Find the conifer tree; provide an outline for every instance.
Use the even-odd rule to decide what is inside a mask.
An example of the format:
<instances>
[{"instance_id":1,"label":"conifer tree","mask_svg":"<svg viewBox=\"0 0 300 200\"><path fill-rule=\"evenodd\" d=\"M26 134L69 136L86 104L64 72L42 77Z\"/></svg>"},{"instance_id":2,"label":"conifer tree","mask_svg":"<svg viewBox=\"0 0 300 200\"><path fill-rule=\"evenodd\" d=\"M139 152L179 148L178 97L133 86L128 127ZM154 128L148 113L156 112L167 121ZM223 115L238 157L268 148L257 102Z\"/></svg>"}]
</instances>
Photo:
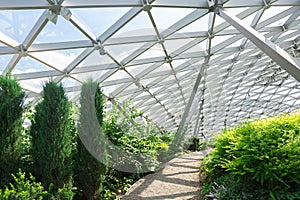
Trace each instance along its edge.
<instances>
[{"instance_id":1,"label":"conifer tree","mask_svg":"<svg viewBox=\"0 0 300 200\"><path fill-rule=\"evenodd\" d=\"M62 197L65 199L71 199L72 194L71 190L72 184L72 122L69 117L70 115L70 110L71 106L61 84L60 85L52 81L46 83L43 89L43 100L37 104L35 108L36 112L33 120L30 132L32 137L33 174L38 178L47 189L49 188L55 193L57 193L59 188L65 188L69 196L70 197Z\"/></svg>"},{"instance_id":2,"label":"conifer tree","mask_svg":"<svg viewBox=\"0 0 300 200\"><path fill-rule=\"evenodd\" d=\"M25 95L21 88L16 80L10 78L10 75L5 76L0 76L0 120L1 118L0 127L0 187L6 185L11 179L11 173L17 173L18 167L21 152L19 151L21 150L18 146L18 141L21 135L22 125L22 118L24 97Z\"/></svg>"},{"instance_id":3,"label":"conifer tree","mask_svg":"<svg viewBox=\"0 0 300 200\"><path fill-rule=\"evenodd\" d=\"M95 158L87 149L81 139L82 138L89 140L88 144L94 145L96 149L100 146L97 145L104 145L101 141L101 136L96 134L100 133L98 131L91 133L85 128L91 126L92 121L89 118L89 112L96 112L97 119L100 126L100 128L103 124L103 118L104 98L101 89L97 83L89 81L82 85L81 97L80 102L80 118L78 127L78 131L80 135L77 139L77 151L75 157L75 168L74 170L75 174L74 181L75 179L75 184L78 189L80 193L80 196L77 196L77 199L91 200L92 199L101 199L101 189L104 178L107 171L107 167L102 163ZM95 107L91 105L91 101L95 103ZM104 154L107 152L99 152ZM91 109L95 108L95 110Z\"/></svg>"}]
</instances>

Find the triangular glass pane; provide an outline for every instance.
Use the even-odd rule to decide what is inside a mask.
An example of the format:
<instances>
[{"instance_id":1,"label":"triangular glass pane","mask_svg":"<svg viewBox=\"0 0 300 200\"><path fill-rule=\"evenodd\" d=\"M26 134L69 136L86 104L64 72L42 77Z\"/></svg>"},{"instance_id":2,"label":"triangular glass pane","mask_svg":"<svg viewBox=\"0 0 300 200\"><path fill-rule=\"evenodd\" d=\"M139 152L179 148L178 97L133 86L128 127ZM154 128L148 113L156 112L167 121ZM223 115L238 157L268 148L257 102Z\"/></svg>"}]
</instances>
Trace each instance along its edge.
<instances>
[{"instance_id":1,"label":"triangular glass pane","mask_svg":"<svg viewBox=\"0 0 300 200\"><path fill-rule=\"evenodd\" d=\"M12 72L12 74L13 74L32 73L37 72L49 71L54 70L54 69L32 58L27 56L28 57L22 57L15 67Z\"/></svg>"},{"instance_id":2,"label":"triangular glass pane","mask_svg":"<svg viewBox=\"0 0 300 200\"><path fill-rule=\"evenodd\" d=\"M152 78L148 78L147 80L147 78L140 80L140 83L144 86L146 86L150 84L151 85L156 82L154 81L158 78L156 77Z\"/></svg>"},{"instance_id":3,"label":"triangular glass pane","mask_svg":"<svg viewBox=\"0 0 300 200\"><path fill-rule=\"evenodd\" d=\"M0 74L2 74L3 70L6 68L9 62L13 56L14 55L1 55L0 58Z\"/></svg>"},{"instance_id":4,"label":"triangular glass pane","mask_svg":"<svg viewBox=\"0 0 300 200\"><path fill-rule=\"evenodd\" d=\"M126 70L130 72L132 75L136 77L137 75L147 69L147 67L150 67L148 66L152 64L143 64L141 65L131 66L126 68Z\"/></svg>"},{"instance_id":5,"label":"triangular glass pane","mask_svg":"<svg viewBox=\"0 0 300 200\"><path fill-rule=\"evenodd\" d=\"M162 65L151 72L151 74L154 73L165 71L171 70L170 66L168 65L170 64L166 64L166 63Z\"/></svg>"},{"instance_id":6,"label":"triangular glass pane","mask_svg":"<svg viewBox=\"0 0 300 200\"><path fill-rule=\"evenodd\" d=\"M27 80L23 80L19 81L20 86L26 90L32 91L36 93L40 93L43 89L43 87L45 84L47 82L52 79L55 79L55 77L51 78L46 77L48 78L42 78Z\"/></svg>"},{"instance_id":7,"label":"triangular glass pane","mask_svg":"<svg viewBox=\"0 0 300 200\"><path fill-rule=\"evenodd\" d=\"M129 8L123 8L119 7L121 8L94 8L84 9L86 8L71 9L72 14L81 21L81 23L85 25L95 36L99 36L103 33L127 12L131 9Z\"/></svg>"},{"instance_id":8,"label":"triangular glass pane","mask_svg":"<svg viewBox=\"0 0 300 200\"><path fill-rule=\"evenodd\" d=\"M182 29L178 31L179 33L194 32L204 31L208 31L208 27L210 16L211 15L207 14L205 15L192 23Z\"/></svg>"},{"instance_id":9,"label":"triangular glass pane","mask_svg":"<svg viewBox=\"0 0 300 200\"><path fill-rule=\"evenodd\" d=\"M221 24L225 22L229 25L223 18L217 15L216 14L215 21L214 27L215 26L216 27Z\"/></svg>"},{"instance_id":10,"label":"triangular glass pane","mask_svg":"<svg viewBox=\"0 0 300 200\"><path fill-rule=\"evenodd\" d=\"M45 10L0 10L0 31L11 38L20 43L22 43L31 30L32 28L43 12Z\"/></svg>"},{"instance_id":11,"label":"triangular glass pane","mask_svg":"<svg viewBox=\"0 0 300 200\"><path fill-rule=\"evenodd\" d=\"M227 40L232 37L231 35L227 35L225 36L217 36L212 39L212 43L215 47L216 46L221 43L225 42Z\"/></svg>"},{"instance_id":12,"label":"triangular glass pane","mask_svg":"<svg viewBox=\"0 0 300 200\"><path fill-rule=\"evenodd\" d=\"M53 42L51 43L58 42L62 42L73 41L84 40L89 39L68 21L63 18L64 17L58 16L58 20L56 24L49 22L47 24L43 29L34 42L36 44Z\"/></svg>"},{"instance_id":13,"label":"triangular glass pane","mask_svg":"<svg viewBox=\"0 0 300 200\"><path fill-rule=\"evenodd\" d=\"M155 30L154 32L153 26L146 12L141 12L136 16L129 22L117 32L115 36L117 37L121 36L124 37L124 36L128 37L148 35L155 35Z\"/></svg>"},{"instance_id":14,"label":"triangular glass pane","mask_svg":"<svg viewBox=\"0 0 300 200\"><path fill-rule=\"evenodd\" d=\"M274 27L283 26L286 21L288 20L291 15L287 15L289 16L284 17L279 20L277 20L274 22L267 25L267 27Z\"/></svg>"},{"instance_id":15,"label":"triangular glass pane","mask_svg":"<svg viewBox=\"0 0 300 200\"><path fill-rule=\"evenodd\" d=\"M80 86L81 84L81 83L71 78L67 77L65 77L61 82L64 88L65 87L69 87Z\"/></svg>"},{"instance_id":16,"label":"triangular glass pane","mask_svg":"<svg viewBox=\"0 0 300 200\"><path fill-rule=\"evenodd\" d=\"M108 96L113 96L111 94L117 89L123 85L121 84L117 84L115 85L107 86L103 86L102 89L104 92L104 93L110 95Z\"/></svg>"},{"instance_id":17,"label":"triangular glass pane","mask_svg":"<svg viewBox=\"0 0 300 200\"><path fill-rule=\"evenodd\" d=\"M178 50L180 51L183 46L193 41L193 39L189 39L191 38L187 39L182 39L170 40L166 40L164 43L165 46L168 53L170 54L175 51Z\"/></svg>"},{"instance_id":18,"label":"triangular glass pane","mask_svg":"<svg viewBox=\"0 0 300 200\"><path fill-rule=\"evenodd\" d=\"M105 80L107 81L111 81L127 78L131 78L126 72L122 70L118 70L117 72L113 74L107 79Z\"/></svg>"},{"instance_id":19,"label":"triangular glass pane","mask_svg":"<svg viewBox=\"0 0 300 200\"><path fill-rule=\"evenodd\" d=\"M279 7L275 6L272 6L274 7L270 7L270 8L265 10L260 20L260 22L262 22L266 20L270 19L275 16L281 13L282 12L283 12L289 8L291 7L285 7L287 6L282 7L278 6ZM278 21L277 19L276 21Z\"/></svg>"},{"instance_id":20,"label":"triangular glass pane","mask_svg":"<svg viewBox=\"0 0 300 200\"><path fill-rule=\"evenodd\" d=\"M135 60L144 59L150 58L165 57L165 55L162 47L161 44L157 44L153 46L149 49L140 55L136 58L135 59Z\"/></svg>"},{"instance_id":21,"label":"triangular glass pane","mask_svg":"<svg viewBox=\"0 0 300 200\"><path fill-rule=\"evenodd\" d=\"M72 100L80 98L80 91L78 92L68 92L67 95L68 99Z\"/></svg>"},{"instance_id":22,"label":"triangular glass pane","mask_svg":"<svg viewBox=\"0 0 300 200\"><path fill-rule=\"evenodd\" d=\"M253 21L253 20L257 13L255 11L254 13L244 18L243 20L246 24L250 26Z\"/></svg>"},{"instance_id":23,"label":"triangular glass pane","mask_svg":"<svg viewBox=\"0 0 300 200\"><path fill-rule=\"evenodd\" d=\"M83 82L87 81L89 79L96 80L98 79L108 71L106 69L105 71L103 70L101 71L99 71L87 72L74 75L71 75L75 78Z\"/></svg>"},{"instance_id":24,"label":"triangular glass pane","mask_svg":"<svg viewBox=\"0 0 300 200\"><path fill-rule=\"evenodd\" d=\"M82 49L73 49L71 50L65 50L53 51L39 52L31 53L31 55L52 66L57 69L62 70L64 70L80 53L84 50Z\"/></svg>"},{"instance_id":25,"label":"triangular glass pane","mask_svg":"<svg viewBox=\"0 0 300 200\"><path fill-rule=\"evenodd\" d=\"M162 8L158 7L152 10L151 11L152 14L155 22L158 29L164 30L169 27L171 26L187 15L194 11L194 9L176 8Z\"/></svg>"},{"instance_id":26,"label":"triangular glass pane","mask_svg":"<svg viewBox=\"0 0 300 200\"><path fill-rule=\"evenodd\" d=\"M109 46L105 47L105 50L118 61L120 62L121 61L125 58L132 54L135 51L144 45L144 43L136 43L132 44L128 44L118 45Z\"/></svg>"},{"instance_id":27,"label":"triangular glass pane","mask_svg":"<svg viewBox=\"0 0 300 200\"><path fill-rule=\"evenodd\" d=\"M96 50L80 63L78 67L77 65L77 68L89 66L98 65L103 65L107 64L108 65L112 63L113 63L112 59L111 59L106 55L100 55L99 51Z\"/></svg>"}]
</instances>

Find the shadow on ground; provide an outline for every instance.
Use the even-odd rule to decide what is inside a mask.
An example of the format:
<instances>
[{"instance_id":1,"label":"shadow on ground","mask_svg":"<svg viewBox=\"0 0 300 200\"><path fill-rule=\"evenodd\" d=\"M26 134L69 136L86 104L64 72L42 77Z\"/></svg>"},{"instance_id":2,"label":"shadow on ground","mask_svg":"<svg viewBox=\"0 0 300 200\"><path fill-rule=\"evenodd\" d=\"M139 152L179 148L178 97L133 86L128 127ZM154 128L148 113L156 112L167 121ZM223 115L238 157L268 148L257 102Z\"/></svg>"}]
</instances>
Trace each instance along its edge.
<instances>
[{"instance_id":1,"label":"shadow on ground","mask_svg":"<svg viewBox=\"0 0 300 200\"><path fill-rule=\"evenodd\" d=\"M126 195L121 198L123 200L138 200L142 199L147 200L179 200L198 199L200 191L199 174L199 165L201 160L207 153L207 151L202 151L183 155L170 161L161 169L157 172L153 174L148 175L136 182L126 194Z\"/></svg>"}]
</instances>

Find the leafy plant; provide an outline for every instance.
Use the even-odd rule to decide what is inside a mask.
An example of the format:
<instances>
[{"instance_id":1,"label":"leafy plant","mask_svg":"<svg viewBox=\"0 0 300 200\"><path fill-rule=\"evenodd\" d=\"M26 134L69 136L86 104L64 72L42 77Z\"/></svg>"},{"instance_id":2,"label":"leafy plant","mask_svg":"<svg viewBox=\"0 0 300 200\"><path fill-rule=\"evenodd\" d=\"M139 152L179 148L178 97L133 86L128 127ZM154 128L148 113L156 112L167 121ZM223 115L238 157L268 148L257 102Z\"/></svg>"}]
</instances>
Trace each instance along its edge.
<instances>
[{"instance_id":1,"label":"leafy plant","mask_svg":"<svg viewBox=\"0 0 300 200\"><path fill-rule=\"evenodd\" d=\"M33 120L30 132L32 140L33 173L39 181L41 181L45 188L53 187L53 193L57 193L59 188L62 191L65 187L67 191L72 191L72 146L72 140L74 133L72 133L73 128L72 127L73 123L70 119L70 110L71 106L64 92L62 85L51 81L45 84L43 94L43 100L37 104L35 108L36 112ZM72 199L72 192L65 193L67 196L62 199Z\"/></svg>"},{"instance_id":2,"label":"leafy plant","mask_svg":"<svg viewBox=\"0 0 300 200\"><path fill-rule=\"evenodd\" d=\"M0 189L0 199L3 200L27 200L31 199L36 200L40 200L49 195L47 191L44 191L44 189L41 183L35 182L35 178L30 174L29 173L29 178L26 177L26 173L19 170L19 171L16 175L12 174L13 179L15 183L10 183L9 186L4 189Z\"/></svg>"},{"instance_id":3,"label":"leafy plant","mask_svg":"<svg viewBox=\"0 0 300 200\"><path fill-rule=\"evenodd\" d=\"M22 130L22 118L24 97L25 95L21 88L16 80L10 78L10 74L6 76L0 76L0 116L1 120L0 127L0 181L0 187L5 185L11 181L11 173L16 173L20 164L19 161L22 153L22 149L20 145L20 138Z\"/></svg>"},{"instance_id":4,"label":"leafy plant","mask_svg":"<svg viewBox=\"0 0 300 200\"><path fill-rule=\"evenodd\" d=\"M277 195L281 195L280 199L286 199L277 191L281 191L287 194L295 194L293 189L300 187L300 114L292 114L272 118L265 120L260 120L250 123L244 123L238 127L226 131L217 138L216 148L205 161L201 168L202 174L206 175L206 182L210 183L214 182L217 178L227 173L235 175L238 179L255 185L259 185L259 188L266 192L270 198L275 199Z\"/></svg>"}]
</instances>

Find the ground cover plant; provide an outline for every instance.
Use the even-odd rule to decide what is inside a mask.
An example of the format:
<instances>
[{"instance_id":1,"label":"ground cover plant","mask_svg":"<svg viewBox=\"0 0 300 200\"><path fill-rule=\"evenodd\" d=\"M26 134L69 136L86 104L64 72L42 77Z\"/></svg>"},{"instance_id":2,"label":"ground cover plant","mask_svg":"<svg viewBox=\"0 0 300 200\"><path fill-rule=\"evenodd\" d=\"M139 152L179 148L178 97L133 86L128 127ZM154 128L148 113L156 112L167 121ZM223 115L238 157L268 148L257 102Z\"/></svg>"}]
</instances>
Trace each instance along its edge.
<instances>
[{"instance_id":1,"label":"ground cover plant","mask_svg":"<svg viewBox=\"0 0 300 200\"><path fill-rule=\"evenodd\" d=\"M205 184L202 191L204 195L208 194L217 196L220 199L300 199L300 113L284 115L267 119L244 123L237 127L225 131L216 138L215 149L205 160L202 164L201 172L204 177Z\"/></svg>"}]
</instances>

